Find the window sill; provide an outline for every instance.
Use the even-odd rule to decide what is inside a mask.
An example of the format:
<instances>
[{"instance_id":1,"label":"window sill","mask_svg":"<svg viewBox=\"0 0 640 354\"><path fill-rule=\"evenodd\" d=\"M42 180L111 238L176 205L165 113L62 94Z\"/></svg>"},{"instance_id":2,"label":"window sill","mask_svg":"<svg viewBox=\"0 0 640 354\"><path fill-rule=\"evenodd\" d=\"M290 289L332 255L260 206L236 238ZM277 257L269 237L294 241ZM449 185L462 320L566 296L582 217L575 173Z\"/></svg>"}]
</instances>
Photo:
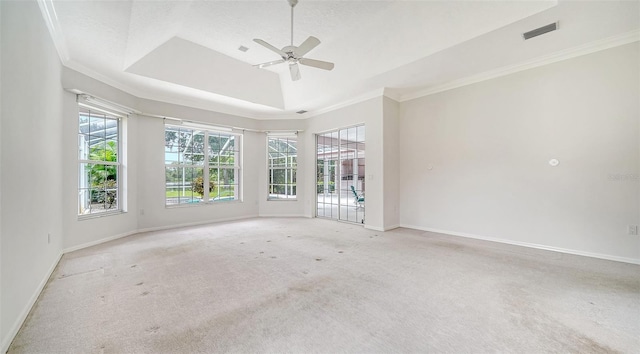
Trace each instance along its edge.
<instances>
[{"instance_id":1,"label":"window sill","mask_svg":"<svg viewBox=\"0 0 640 354\"><path fill-rule=\"evenodd\" d=\"M101 218L106 217L118 215L126 214L126 211L120 210L113 210L115 211L110 211L98 213L88 214L78 215L78 221L93 219Z\"/></svg>"},{"instance_id":2,"label":"window sill","mask_svg":"<svg viewBox=\"0 0 640 354\"><path fill-rule=\"evenodd\" d=\"M197 203L193 203L173 204L169 205L165 204L165 208L168 209L176 209L183 208L200 207L218 205L237 204L243 202L240 200L231 200L227 201L205 202Z\"/></svg>"},{"instance_id":3,"label":"window sill","mask_svg":"<svg viewBox=\"0 0 640 354\"><path fill-rule=\"evenodd\" d=\"M296 198L267 198L267 201L276 201L295 202L299 200Z\"/></svg>"}]
</instances>

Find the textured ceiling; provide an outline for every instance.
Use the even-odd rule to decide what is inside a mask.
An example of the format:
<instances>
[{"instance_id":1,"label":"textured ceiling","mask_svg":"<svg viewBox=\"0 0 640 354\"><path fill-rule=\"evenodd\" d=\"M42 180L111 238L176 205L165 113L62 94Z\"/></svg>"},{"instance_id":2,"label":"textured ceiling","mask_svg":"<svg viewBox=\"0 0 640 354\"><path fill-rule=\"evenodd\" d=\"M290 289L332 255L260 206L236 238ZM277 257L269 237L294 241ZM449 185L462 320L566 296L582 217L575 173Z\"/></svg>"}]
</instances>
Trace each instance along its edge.
<instances>
[{"instance_id":1,"label":"textured ceiling","mask_svg":"<svg viewBox=\"0 0 640 354\"><path fill-rule=\"evenodd\" d=\"M284 118L301 109L313 112L383 88L404 95L485 71L511 65L638 28L638 2L514 1L321 1L301 0L295 9L294 28L294 44L298 45L311 34L323 42L305 57L335 62L335 70L327 71L301 66L302 80L291 82L286 64L259 70L251 65L278 59L278 55L252 42L253 38L260 38L280 48L290 44L290 8L286 0L261 1L129 1L52 1L61 35L56 45L65 45L68 55L64 64L140 97L160 100L260 118ZM520 33L559 20L561 30L525 43ZM250 48L246 53L238 50L240 45Z\"/></svg>"}]
</instances>

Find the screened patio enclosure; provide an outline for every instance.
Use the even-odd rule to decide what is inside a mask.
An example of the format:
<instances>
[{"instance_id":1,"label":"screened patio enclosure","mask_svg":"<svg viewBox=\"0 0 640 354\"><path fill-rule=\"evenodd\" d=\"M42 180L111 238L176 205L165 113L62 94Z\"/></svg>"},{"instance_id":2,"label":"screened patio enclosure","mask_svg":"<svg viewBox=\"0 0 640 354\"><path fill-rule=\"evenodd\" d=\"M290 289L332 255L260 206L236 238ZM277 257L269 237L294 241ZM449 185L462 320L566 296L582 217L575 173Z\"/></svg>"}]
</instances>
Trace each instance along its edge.
<instances>
[{"instance_id":1,"label":"screened patio enclosure","mask_svg":"<svg viewBox=\"0 0 640 354\"><path fill-rule=\"evenodd\" d=\"M317 165L316 171L317 179L317 203L316 216L358 223L364 223L365 213L365 125L351 127L316 135Z\"/></svg>"},{"instance_id":2,"label":"screened patio enclosure","mask_svg":"<svg viewBox=\"0 0 640 354\"><path fill-rule=\"evenodd\" d=\"M297 173L297 136L274 136L272 135L268 137L268 161L269 189L268 200L289 200L296 199L297 193L296 187Z\"/></svg>"}]
</instances>

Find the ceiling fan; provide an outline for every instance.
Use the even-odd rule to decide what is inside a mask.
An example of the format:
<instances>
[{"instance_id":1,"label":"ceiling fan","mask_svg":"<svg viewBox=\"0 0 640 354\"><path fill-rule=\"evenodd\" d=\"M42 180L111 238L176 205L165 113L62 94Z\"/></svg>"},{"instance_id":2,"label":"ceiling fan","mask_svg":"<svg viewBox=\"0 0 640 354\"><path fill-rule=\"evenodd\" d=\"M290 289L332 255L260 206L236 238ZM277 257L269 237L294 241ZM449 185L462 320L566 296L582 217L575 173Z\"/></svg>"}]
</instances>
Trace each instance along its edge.
<instances>
[{"instance_id":1,"label":"ceiling fan","mask_svg":"<svg viewBox=\"0 0 640 354\"><path fill-rule=\"evenodd\" d=\"M303 56L320 44L320 40L312 36L308 37L301 45L297 47L293 45L293 20L294 8L297 4L299 0L287 0L291 7L291 45L279 49L272 45L261 39L253 39L253 41L278 54L282 59L254 65L259 68L262 68L286 62L289 66L291 77L293 81L298 81L301 77L298 64L314 67L325 70L332 70L334 67L334 63L312 59L305 58Z\"/></svg>"}]
</instances>

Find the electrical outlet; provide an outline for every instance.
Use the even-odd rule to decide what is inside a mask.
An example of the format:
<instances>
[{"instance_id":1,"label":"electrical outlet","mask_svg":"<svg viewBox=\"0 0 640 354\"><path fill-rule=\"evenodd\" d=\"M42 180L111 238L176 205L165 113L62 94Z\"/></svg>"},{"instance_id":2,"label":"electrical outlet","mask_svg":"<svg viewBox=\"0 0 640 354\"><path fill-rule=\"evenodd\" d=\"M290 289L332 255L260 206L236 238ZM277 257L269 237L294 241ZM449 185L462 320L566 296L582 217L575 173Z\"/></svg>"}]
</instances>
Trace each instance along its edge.
<instances>
[{"instance_id":1,"label":"electrical outlet","mask_svg":"<svg viewBox=\"0 0 640 354\"><path fill-rule=\"evenodd\" d=\"M638 225L629 225L628 228L628 234L631 235L638 235Z\"/></svg>"},{"instance_id":2,"label":"electrical outlet","mask_svg":"<svg viewBox=\"0 0 640 354\"><path fill-rule=\"evenodd\" d=\"M49 233L48 232L47 237L48 244L50 244L51 238L51 234Z\"/></svg>"}]
</instances>

